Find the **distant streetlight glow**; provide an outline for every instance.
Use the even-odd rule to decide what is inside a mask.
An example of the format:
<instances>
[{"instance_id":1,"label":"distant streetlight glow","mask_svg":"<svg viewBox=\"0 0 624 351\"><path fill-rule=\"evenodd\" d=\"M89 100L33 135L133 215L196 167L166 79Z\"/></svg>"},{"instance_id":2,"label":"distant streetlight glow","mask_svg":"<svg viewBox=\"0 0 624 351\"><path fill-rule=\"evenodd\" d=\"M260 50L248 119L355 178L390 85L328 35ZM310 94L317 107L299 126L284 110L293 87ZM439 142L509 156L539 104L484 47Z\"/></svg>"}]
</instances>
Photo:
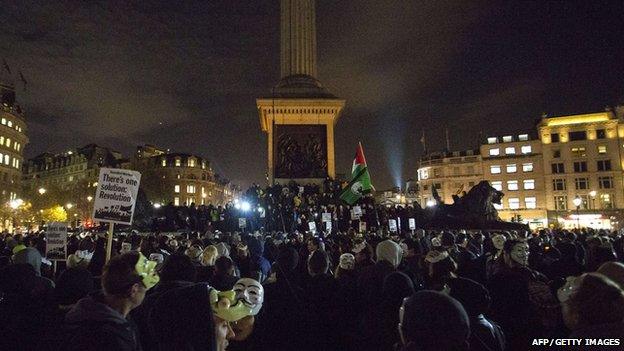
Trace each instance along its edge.
<instances>
[{"instance_id":1,"label":"distant streetlight glow","mask_svg":"<svg viewBox=\"0 0 624 351\"><path fill-rule=\"evenodd\" d=\"M155 203L154 202L153 207L157 209L161 208L162 205L159 203Z\"/></svg>"},{"instance_id":2,"label":"distant streetlight glow","mask_svg":"<svg viewBox=\"0 0 624 351\"><path fill-rule=\"evenodd\" d=\"M23 200L21 199L17 199L10 201L9 206L14 210L21 206L23 204Z\"/></svg>"},{"instance_id":3,"label":"distant streetlight glow","mask_svg":"<svg viewBox=\"0 0 624 351\"><path fill-rule=\"evenodd\" d=\"M42 187L38 189L38 193L41 195L45 194L47 190L44 188Z\"/></svg>"},{"instance_id":4,"label":"distant streetlight glow","mask_svg":"<svg viewBox=\"0 0 624 351\"><path fill-rule=\"evenodd\" d=\"M591 192L589 193L592 198L595 197L596 197L597 193L595 190L591 190L593 191L589 191Z\"/></svg>"},{"instance_id":5,"label":"distant streetlight glow","mask_svg":"<svg viewBox=\"0 0 624 351\"><path fill-rule=\"evenodd\" d=\"M66 206L67 209L71 209L73 206L73 204L71 203L67 203Z\"/></svg>"},{"instance_id":6,"label":"distant streetlight glow","mask_svg":"<svg viewBox=\"0 0 624 351\"><path fill-rule=\"evenodd\" d=\"M94 199L93 198L92 196L88 196L87 199L88 202L90 202Z\"/></svg>"},{"instance_id":7,"label":"distant streetlight glow","mask_svg":"<svg viewBox=\"0 0 624 351\"><path fill-rule=\"evenodd\" d=\"M426 205L427 207L431 207L435 206L436 202L433 200L429 199L428 201L427 199Z\"/></svg>"},{"instance_id":8,"label":"distant streetlight glow","mask_svg":"<svg viewBox=\"0 0 624 351\"><path fill-rule=\"evenodd\" d=\"M251 206L249 202L243 201L240 206L242 211L248 212L251 208Z\"/></svg>"}]
</instances>

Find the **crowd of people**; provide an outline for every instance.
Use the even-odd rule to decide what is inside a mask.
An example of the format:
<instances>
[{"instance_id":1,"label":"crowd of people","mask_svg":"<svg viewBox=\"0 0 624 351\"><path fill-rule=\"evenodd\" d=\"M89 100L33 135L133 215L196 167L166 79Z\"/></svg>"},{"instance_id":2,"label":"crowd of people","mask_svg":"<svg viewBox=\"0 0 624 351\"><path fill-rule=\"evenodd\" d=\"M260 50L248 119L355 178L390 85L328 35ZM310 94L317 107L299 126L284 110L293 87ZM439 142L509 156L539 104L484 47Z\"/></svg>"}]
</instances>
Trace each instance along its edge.
<instances>
[{"instance_id":1,"label":"crowd of people","mask_svg":"<svg viewBox=\"0 0 624 351\"><path fill-rule=\"evenodd\" d=\"M307 232L216 232L167 234L153 233L115 235L113 259L105 263L106 239L96 233L71 234L68 244L69 257L65 263L58 262L55 270L41 258L46 245L42 234L3 235L0 244L0 342L9 350L376 350L529 350L535 338L623 338L624 332L624 239L618 232L586 230L541 230L537 232L437 231L416 230L412 233L367 232L362 235L353 230L320 236ZM236 311L241 299L255 310Z\"/></svg>"}]
</instances>

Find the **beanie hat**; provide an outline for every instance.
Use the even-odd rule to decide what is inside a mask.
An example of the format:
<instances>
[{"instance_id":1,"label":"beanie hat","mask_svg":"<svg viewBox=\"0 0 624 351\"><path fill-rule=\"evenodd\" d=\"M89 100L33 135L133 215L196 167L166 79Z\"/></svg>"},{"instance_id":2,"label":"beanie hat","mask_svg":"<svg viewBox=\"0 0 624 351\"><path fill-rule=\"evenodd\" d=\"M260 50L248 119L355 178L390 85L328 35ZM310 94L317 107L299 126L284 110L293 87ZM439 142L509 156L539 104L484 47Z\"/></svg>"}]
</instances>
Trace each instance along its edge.
<instances>
[{"instance_id":1,"label":"beanie hat","mask_svg":"<svg viewBox=\"0 0 624 351\"><path fill-rule=\"evenodd\" d=\"M391 240L386 240L381 242L377 245L376 250L377 262L386 261L390 263L396 269L400 263L402 259L402 250L400 246L395 242Z\"/></svg>"},{"instance_id":2,"label":"beanie hat","mask_svg":"<svg viewBox=\"0 0 624 351\"><path fill-rule=\"evenodd\" d=\"M440 350L459 349L466 344L470 333L470 325L468 317L460 302L449 296L439 292L428 290L424 290L416 293L410 297L405 299L401 308L400 331L405 342L411 342L419 349L427 350L432 349Z\"/></svg>"}]
</instances>

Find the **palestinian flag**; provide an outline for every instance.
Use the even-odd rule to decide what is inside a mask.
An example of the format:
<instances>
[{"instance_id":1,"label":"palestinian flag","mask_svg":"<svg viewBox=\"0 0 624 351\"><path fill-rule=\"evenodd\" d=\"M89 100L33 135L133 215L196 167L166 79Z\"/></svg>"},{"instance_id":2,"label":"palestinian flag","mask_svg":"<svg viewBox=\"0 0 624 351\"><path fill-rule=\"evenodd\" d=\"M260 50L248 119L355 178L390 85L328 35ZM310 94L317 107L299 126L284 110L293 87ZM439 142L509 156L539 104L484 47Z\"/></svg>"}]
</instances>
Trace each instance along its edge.
<instances>
[{"instance_id":1,"label":"palestinian flag","mask_svg":"<svg viewBox=\"0 0 624 351\"><path fill-rule=\"evenodd\" d=\"M368 171L363 149L361 143L358 143L355 157L353 162L351 180L347 186L342 191L340 195L341 199L350 205L354 204L359 199L364 195L369 193L375 190L371 182L370 175Z\"/></svg>"}]
</instances>

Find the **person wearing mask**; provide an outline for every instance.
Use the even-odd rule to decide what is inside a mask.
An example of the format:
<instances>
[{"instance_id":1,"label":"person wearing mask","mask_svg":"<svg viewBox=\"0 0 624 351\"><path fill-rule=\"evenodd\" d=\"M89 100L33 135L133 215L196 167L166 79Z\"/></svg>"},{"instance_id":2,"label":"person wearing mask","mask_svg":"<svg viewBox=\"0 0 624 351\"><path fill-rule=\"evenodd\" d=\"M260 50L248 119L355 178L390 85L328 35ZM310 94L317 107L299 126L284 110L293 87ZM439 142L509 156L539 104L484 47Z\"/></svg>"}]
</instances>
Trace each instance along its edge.
<instances>
[{"instance_id":1,"label":"person wearing mask","mask_svg":"<svg viewBox=\"0 0 624 351\"><path fill-rule=\"evenodd\" d=\"M72 351L93 350L111 350L130 351L141 350L135 325L128 319L129 313L143 302L147 291L159 282L159 278L155 270L156 262L149 261L140 252L131 252L112 258L104 267L101 280L102 290L78 301L76 305L68 312L65 318L65 331L66 339L63 346L64 350Z\"/></svg>"},{"instance_id":2,"label":"person wearing mask","mask_svg":"<svg viewBox=\"0 0 624 351\"><path fill-rule=\"evenodd\" d=\"M215 272L213 276L210 281L210 285L216 289L220 291L224 291L231 290L238 279L235 275L235 268L233 262L229 257L225 256L220 256L215 262Z\"/></svg>"},{"instance_id":3,"label":"person wearing mask","mask_svg":"<svg viewBox=\"0 0 624 351\"><path fill-rule=\"evenodd\" d=\"M168 256L160 269L160 279L153 289L150 289L142 304L131 311L130 316L138 328L139 338L143 350L152 350L156 347L150 323L149 316L156 304L156 301L165 293L171 290L191 285L195 282L196 274L196 268L189 257L180 253L175 253Z\"/></svg>"},{"instance_id":4,"label":"person wearing mask","mask_svg":"<svg viewBox=\"0 0 624 351\"><path fill-rule=\"evenodd\" d=\"M213 245L208 245L203 251L200 256L200 262L201 264L197 266L197 282L209 282L214 277L215 271L215 263L218 256L218 252L217 247Z\"/></svg>"}]
</instances>

